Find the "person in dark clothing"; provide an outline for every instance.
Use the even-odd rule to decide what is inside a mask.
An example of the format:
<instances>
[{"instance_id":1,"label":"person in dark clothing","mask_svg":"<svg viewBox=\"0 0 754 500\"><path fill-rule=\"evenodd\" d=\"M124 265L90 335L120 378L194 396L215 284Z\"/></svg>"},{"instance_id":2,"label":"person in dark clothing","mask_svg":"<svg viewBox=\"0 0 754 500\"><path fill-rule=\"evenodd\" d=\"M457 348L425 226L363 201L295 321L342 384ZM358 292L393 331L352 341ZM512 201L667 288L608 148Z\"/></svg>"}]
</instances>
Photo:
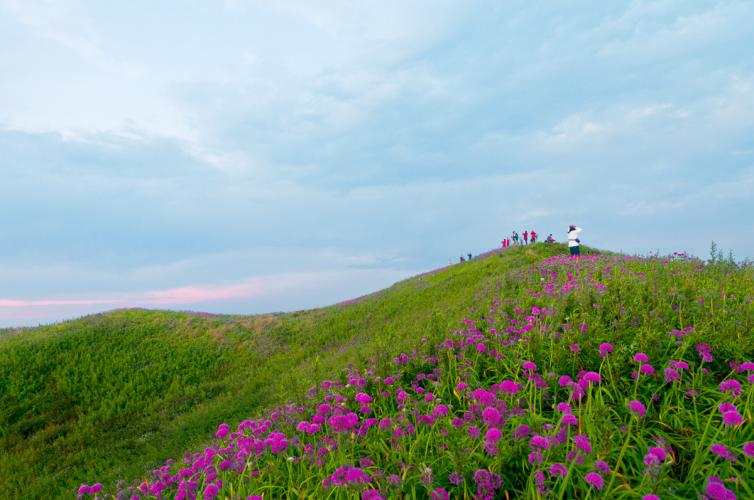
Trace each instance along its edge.
<instances>
[{"instance_id":1,"label":"person in dark clothing","mask_svg":"<svg viewBox=\"0 0 754 500\"><path fill-rule=\"evenodd\" d=\"M469 262L472 258L472 254L470 253L469 253L467 255L468 257Z\"/></svg>"}]
</instances>

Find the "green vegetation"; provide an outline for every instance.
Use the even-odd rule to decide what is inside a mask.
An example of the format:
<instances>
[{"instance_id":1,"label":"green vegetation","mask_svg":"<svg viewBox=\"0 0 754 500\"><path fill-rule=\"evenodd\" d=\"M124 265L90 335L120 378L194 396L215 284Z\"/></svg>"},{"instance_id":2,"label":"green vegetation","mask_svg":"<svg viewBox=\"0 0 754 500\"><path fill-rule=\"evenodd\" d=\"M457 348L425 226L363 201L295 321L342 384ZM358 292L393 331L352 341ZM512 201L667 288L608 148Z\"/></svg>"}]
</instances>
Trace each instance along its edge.
<instances>
[{"instance_id":1,"label":"green vegetation","mask_svg":"<svg viewBox=\"0 0 754 500\"><path fill-rule=\"evenodd\" d=\"M180 457L185 450L201 446L220 421L236 422L259 413L263 408L280 402L302 400L307 389L351 364L358 367L378 353L383 360L413 347L421 336L436 342L459 325L479 291L505 280L511 270L526 268L548 256L565 251L561 245L539 245L529 248L519 248L407 280L352 304L284 314L251 316L209 316L197 314L139 310L120 310L26 331L0 331L0 488L0 498L32 498L69 497L81 482L137 478L169 456Z\"/></svg>"}]
</instances>

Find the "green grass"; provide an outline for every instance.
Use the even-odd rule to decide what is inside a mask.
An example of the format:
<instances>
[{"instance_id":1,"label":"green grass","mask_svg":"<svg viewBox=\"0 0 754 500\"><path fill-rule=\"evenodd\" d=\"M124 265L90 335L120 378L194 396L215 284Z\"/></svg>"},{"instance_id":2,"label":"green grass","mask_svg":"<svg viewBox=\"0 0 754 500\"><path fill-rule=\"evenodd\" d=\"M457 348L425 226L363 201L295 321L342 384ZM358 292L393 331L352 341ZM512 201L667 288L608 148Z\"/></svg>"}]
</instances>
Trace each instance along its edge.
<instances>
[{"instance_id":1,"label":"green grass","mask_svg":"<svg viewBox=\"0 0 754 500\"><path fill-rule=\"evenodd\" d=\"M356 303L285 314L250 316L210 316L147 310L120 310L30 330L0 332L0 483L0 498L35 498L68 497L81 482L137 478L169 456L180 457L185 450L201 446L220 421L237 422L272 404L300 400L311 386L350 365L361 366L374 355L386 356L413 348L422 336L436 342L455 329L474 302L476 293L505 280L509 272L526 268L548 256L565 251L561 245L537 245L450 267L436 273L406 280Z\"/></svg>"}]
</instances>

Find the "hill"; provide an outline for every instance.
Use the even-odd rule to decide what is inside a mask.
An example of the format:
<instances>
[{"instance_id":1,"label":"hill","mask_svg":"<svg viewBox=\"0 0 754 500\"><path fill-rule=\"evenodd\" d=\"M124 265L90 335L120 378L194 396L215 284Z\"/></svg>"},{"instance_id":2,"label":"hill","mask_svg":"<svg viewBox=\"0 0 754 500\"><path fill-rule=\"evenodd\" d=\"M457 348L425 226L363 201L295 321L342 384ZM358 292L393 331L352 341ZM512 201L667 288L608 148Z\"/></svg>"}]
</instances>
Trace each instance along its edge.
<instances>
[{"instance_id":1,"label":"hill","mask_svg":"<svg viewBox=\"0 0 754 500\"><path fill-rule=\"evenodd\" d=\"M119 310L35 329L0 331L0 498L36 498L69 497L82 481L99 480L110 484L119 479L139 477L169 456L180 456L183 451L206 444L219 421L237 422L279 402L303 400L308 389L348 366L361 370L376 355L385 369L393 353L411 350L421 337L436 341L460 325L465 313L471 309L478 291L508 281L507 275L564 250L560 245L538 245L456 265L400 282L390 288L355 301L309 311L252 316L223 316L144 310Z\"/></svg>"}]
</instances>

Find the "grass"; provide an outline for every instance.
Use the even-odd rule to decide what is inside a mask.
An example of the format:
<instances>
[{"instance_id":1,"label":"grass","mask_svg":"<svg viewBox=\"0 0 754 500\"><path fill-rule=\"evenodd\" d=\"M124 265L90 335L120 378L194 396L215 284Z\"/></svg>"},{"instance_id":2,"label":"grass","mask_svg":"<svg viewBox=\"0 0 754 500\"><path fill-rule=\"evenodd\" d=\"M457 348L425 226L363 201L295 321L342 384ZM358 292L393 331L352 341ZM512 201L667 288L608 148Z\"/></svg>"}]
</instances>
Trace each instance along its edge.
<instances>
[{"instance_id":1,"label":"grass","mask_svg":"<svg viewBox=\"0 0 754 500\"><path fill-rule=\"evenodd\" d=\"M80 483L96 479L112 484L118 479L139 477L169 456L180 456L185 450L203 446L220 421L237 422L276 403L303 400L308 389L347 366L362 367L376 355L385 369L391 353L410 350L422 336L436 342L459 325L466 311L473 307L478 291L510 280L507 276L564 250L558 245L538 245L527 249L521 248L410 279L354 303L292 313L254 316L221 316L142 310L120 310L35 329L0 331L0 491L0 498L36 498L69 497Z\"/></svg>"}]
</instances>

